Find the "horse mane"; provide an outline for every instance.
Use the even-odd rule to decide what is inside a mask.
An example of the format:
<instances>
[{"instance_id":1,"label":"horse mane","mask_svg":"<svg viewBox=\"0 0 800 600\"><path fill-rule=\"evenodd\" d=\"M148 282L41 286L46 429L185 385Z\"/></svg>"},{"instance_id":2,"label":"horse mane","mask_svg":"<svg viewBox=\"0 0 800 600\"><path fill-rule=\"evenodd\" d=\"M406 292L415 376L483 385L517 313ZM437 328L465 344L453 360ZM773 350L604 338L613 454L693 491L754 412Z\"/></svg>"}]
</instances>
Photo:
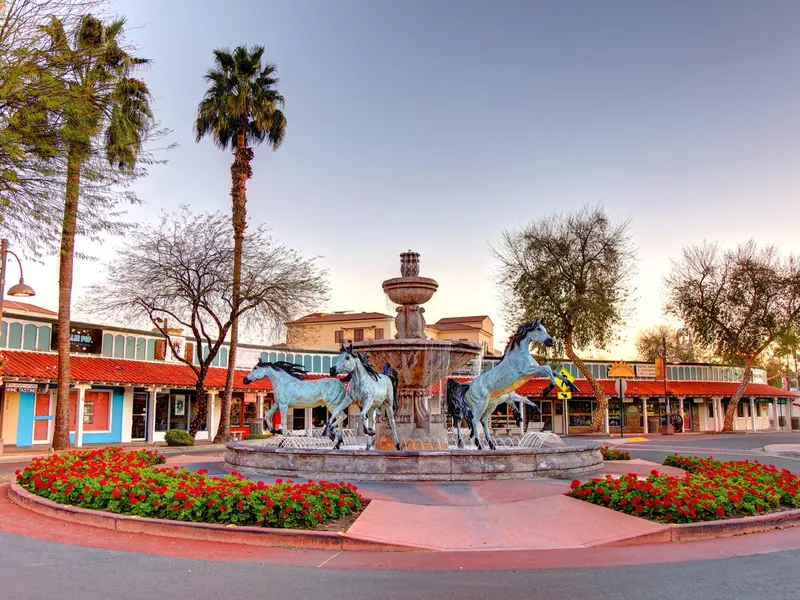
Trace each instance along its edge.
<instances>
[{"instance_id":1,"label":"horse mane","mask_svg":"<svg viewBox=\"0 0 800 600\"><path fill-rule=\"evenodd\" d=\"M356 351L351 351L351 354L357 358L365 369L369 375L373 376L373 379L378 380L378 374L370 363L366 355L363 353Z\"/></svg>"},{"instance_id":2,"label":"horse mane","mask_svg":"<svg viewBox=\"0 0 800 600\"><path fill-rule=\"evenodd\" d=\"M262 367L271 367L284 372L291 376L301 380L306 379L303 377L306 373L305 368L301 365L284 361L268 362L259 361L257 366Z\"/></svg>"},{"instance_id":3,"label":"horse mane","mask_svg":"<svg viewBox=\"0 0 800 600\"><path fill-rule=\"evenodd\" d=\"M525 323L524 323L518 327L518 328L511 338L507 345L503 355L501 358L500 363L505 358L508 352L520 345L522 341L527 335L529 333L541 324L541 318L534 321Z\"/></svg>"}]
</instances>

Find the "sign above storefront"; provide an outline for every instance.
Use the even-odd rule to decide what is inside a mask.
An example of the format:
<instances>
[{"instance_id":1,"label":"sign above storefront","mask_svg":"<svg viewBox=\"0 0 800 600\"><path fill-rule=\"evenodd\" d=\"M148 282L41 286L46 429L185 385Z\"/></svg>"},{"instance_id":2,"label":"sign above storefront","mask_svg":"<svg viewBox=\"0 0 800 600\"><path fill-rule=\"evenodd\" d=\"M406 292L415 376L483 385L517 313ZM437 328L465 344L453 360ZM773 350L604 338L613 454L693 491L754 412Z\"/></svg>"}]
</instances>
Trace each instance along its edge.
<instances>
[{"instance_id":1,"label":"sign above storefront","mask_svg":"<svg viewBox=\"0 0 800 600\"><path fill-rule=\"evenodd\" d=\"M631 378L635 376L633 371L628 364L623 361L617 361L619 362L614 362L608 372L608 376L611 378Z\"/></svg>"},{"instance_id":2,"label":"sign above storefront","mask_svg":"<svg viewBox=\"0 0 800 600\"><path fill-rule=\"evenodd\" d=\"M4 385L6 392L34 393L37 393L38 389L38 385L34 383L26 383L6 382Z\"/></svg>"},{"instance_id":3,"label":"sign above storefront","mask_svg":"<svg viewBox=\"0 0 800 600\"><path fill-rule=\"evenodd\" d=\"M98 328L78 327L70 327L70 352L76 353L97 354L102 354L102 346L103 330ZM58 342L58 335L57 328L53 327L51 338L51 350L57 350Z\"/></svg>"},{"instance_id":4,"label":"sign above storefront","mask_svg":"<svg viewBox=\"0 0 800 600\"><path fill-rule=\"evenodd\" d=\"M656 368L655 364L635 364L636 377L641 378L656 378Z\"/></svg>"}]
</instances>

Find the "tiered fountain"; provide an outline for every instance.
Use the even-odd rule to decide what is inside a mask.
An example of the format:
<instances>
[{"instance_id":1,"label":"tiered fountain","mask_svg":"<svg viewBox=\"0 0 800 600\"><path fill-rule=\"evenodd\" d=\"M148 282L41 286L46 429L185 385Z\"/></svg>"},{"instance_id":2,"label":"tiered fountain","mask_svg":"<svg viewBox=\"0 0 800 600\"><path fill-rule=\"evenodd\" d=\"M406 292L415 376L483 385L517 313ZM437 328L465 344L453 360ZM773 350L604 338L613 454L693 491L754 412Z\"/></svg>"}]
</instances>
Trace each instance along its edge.
<instances>
[{"instance_id":1,"label":"tiered fountain","mask_svg":"<svg viewBox=\"0 0 800 600\"><path fill-rule=\"evenodd\" d=\"M341 449L333 449L330 440L317 438L294 444L292 438L228 442L225 454L225 465L240 472L283 477L363 481L453 481L495 479L522 479L538 477L573 477L597 471L603 463L598 444L562 445L550 447L511 446L492 451L456 448L448 445L441 393L432 395L429 388L480 355L480 345L470 342L426 339L423 303L431 298L438 288L436 280L419 276L419 254L409 251L401 254L401 277L385 280L382 287L391 301L399 305L395 321L397 332L394 340L370 340L353 344L354 348L367 354L372 365L379 369L388 362L399 374L399 405L396 420L402 450L396 451L389 437L382 442L380 435L388 433L388 426L381 422L377 450L364 451L363 446L350 445Z\"/></svg>"},{"instance_id":2,"label":"tiered fountain","mask_svg":"<svg viewBox=\"0 0 800 600\"><path fill-rule=\"evenodd\" d=\"M366 353L372 365L381 366L388 362L399 374L399 408L396 419L400 440L420 440L425 444L433 444L438 447L437 441L445 445L447 439L441 394L433 395L428 391L431 386L481 354L481 347L476 343L460 341L427 339L425 335L424 303L430 300L439 287L434 279L419 276L419 254L410 250L401 254L401 277L389 279L383 282L383 290L391 301L398 305L395 321L397 332L394 339L361 341L353 344L353 348ZM389 449L394 446L387 435L379 435L378 449ZM386 434L389 427L380 427L379 432Z\"/></svg>"}]
</instances>

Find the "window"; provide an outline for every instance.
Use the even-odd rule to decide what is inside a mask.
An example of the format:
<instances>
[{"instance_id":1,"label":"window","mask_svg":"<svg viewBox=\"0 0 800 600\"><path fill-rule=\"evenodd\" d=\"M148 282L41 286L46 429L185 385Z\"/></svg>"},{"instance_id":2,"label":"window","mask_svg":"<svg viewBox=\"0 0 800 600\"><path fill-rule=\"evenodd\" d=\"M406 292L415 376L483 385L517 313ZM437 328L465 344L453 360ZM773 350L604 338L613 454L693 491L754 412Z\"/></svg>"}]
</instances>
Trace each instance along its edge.
<instances>
[{"instance_id":1,"label":"window","mask_svg":"<svg viewBox=\"0 0 800 600\"><path fill-rule=\"evenodd\" d=\"M241 409L242 399L233 397L231 400L230 425L232 427L242 427L242 420Z\"/></svg>"},{"instance_id":2,"label":"window","mask_svg":"<svg viewBox=\"0 0 800 600\"><path fill-rule=\"evenodd\" d=\"M339 330L335 331L335 343L340 344L344 343L344 330Z\"/></svg>"},{"instance_id":3,"label":"window","mask_svg":"<svg viewBox=\"0 0 800 600\"><path fill-rule=\"evenodd\" d=\"M94 401L84 401L84 407L83 424L94 424Z\"/></svg>"},{"instance_id":4,"label":"window","mask_svg":"<svg viewBox=\"0 0 800 600\"><path fill-rule=\"evenodd\" d=\"M359 342L360 342L364 340L364 329L362 328L357 328L359 329L354 329L354 340L352 341Z\"/></svg>"},{"instance_id":5,"label":"window","mask_svg":"<svg viewBox=\"0 0 800 600\"><path fill-rule=\"evenodd\" d=\"M382 328L376 328L374 331L374 339L376 340L380 340L384 339L384 329Z\"/></svg>"},{"instance_id":6,"label":"window","mask_svg":"<svg viewBox=\"0 0 800 600\"><path fill-rule=\"evenodd\" d=\"M707 402L708 418L714 419L714 402L712 401Z\"/></svg>"},{"instance_id":7,"label":"window","mask_svg":"<svg viewBox=\"0 0 800 600\"><path fill-rule=\"evenodd\" d=\"M737 413L739 418L745 417L745 409L744 411L745 404L741 399L740 401L737 405Z\"/></svg>"}]
</instances>

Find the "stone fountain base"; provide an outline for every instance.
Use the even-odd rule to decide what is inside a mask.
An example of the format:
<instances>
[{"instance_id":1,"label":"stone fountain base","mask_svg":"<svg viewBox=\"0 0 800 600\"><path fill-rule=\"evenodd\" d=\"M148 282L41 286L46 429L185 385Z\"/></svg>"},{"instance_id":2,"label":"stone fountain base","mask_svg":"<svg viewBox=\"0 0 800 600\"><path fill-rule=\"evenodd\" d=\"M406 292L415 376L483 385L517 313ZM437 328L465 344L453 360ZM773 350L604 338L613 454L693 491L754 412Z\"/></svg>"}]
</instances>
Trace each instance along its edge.
<instances>
[{"instance_id":1,"label":"stone fountain base","mask_svg":"<svg viewBox=\"0 0 800 600\"><path fill-rule=\"evenodd\" d=\"M543 477L572 478L598 472L602 467L603 461L599 446L591 443L547 448L506 448L490 451L452 449L437 451L366 451L362 449L280 448L265 445L264 440L231 441L226 445L225 460L227 468L248 474L291 478L296 480L313 479L360 481L454 481L528 479Z\"/></svg>"}]
</instances>

